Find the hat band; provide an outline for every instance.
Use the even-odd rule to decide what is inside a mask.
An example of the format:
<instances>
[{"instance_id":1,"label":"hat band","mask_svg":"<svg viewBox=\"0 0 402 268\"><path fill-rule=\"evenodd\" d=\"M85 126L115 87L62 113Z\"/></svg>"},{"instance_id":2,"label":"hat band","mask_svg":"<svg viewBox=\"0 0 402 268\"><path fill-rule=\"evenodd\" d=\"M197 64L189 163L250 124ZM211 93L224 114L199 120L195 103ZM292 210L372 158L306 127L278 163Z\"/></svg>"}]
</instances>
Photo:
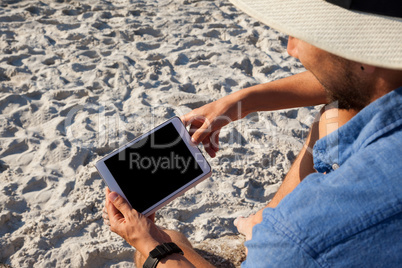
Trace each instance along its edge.
<instances>
[{"instance_id":1,"label":"hat band","mask_svg":"<svg viewBox=\"0 0 402 268\"><path fill-rule=\"evenodd\" d=\"M383 15L395 17L402 18L402 1L398 0L325 0L325 1L336 5L349 10L353 10L365 12L379 15Z\"/></svg>"}]
</instances>

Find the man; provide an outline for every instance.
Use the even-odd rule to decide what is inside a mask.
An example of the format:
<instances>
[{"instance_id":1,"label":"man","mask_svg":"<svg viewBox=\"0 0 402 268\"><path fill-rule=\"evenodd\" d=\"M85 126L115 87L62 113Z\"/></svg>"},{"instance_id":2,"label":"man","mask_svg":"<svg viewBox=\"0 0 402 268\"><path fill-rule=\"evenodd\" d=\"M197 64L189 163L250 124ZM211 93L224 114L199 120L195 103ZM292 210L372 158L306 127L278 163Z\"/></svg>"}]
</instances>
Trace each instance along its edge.
<instances>
[{"instance_id":1,"label":"man","mask_svg":"<svg viewBox=\"0 0 402 268\"><path fill-rule=\"evenodd\" d=\"M243 117L251 112L322 104L326 104L322 110L319 119L313 125L304 147L293 164L278 192L266 208L247 218L237 218L235 224L240 232L246 235L248 255L243 267L376 267L381 266L396 267L402 263L402 190L400 186L402 145L402 10L400 1L272 0L231 0L235 5L260 21L289 34L288 53L299 59L308 71L291 77L241 90L195 110L182 117L184 124L190 125L193 141L203 143L208 153L213 157L219 149L218 140L219 130L239 113ZM111 230L119 234L137 249L136 265L140 268L147 258L146 267L207 267L212 266L193 251L190 243L179 233L158 228L153 221L136 212L116 193L107 192L105 222L110 224ZM168 242L174 242L177 246L159 246ZM238 102L242 102L242 110L237 112ZM167 254L154 255L157 250Z\"/></svg>"}]
</instances>

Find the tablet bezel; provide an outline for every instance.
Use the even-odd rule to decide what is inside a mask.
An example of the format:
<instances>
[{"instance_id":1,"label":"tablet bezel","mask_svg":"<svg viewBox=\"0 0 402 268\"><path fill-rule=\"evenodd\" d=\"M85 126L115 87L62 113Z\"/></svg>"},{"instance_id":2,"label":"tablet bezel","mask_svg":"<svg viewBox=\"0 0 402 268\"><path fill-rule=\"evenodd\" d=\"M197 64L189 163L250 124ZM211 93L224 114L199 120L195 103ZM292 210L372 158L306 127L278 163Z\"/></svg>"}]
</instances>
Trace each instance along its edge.
<instances>
[{"instance_id":1,"label":"tablet bezel","mask_svg":"<svg viewBox=\"0 0 402 268\"><path fill-rule=\"evenodd\" d=\"M110 190L116 192L129 202L124 193L105 164L105 161L110 158L136 143L170 123L172 123L181 138L184 142L197 163L200 167L202 171L202 174L193 179L189 182L167 196L144 211L137 211L147 216L149 216L168 203L181 195L185 192L210 176L212 172L211 167L198 147L191 142L191 138L187 130L179 117L173 117L146 133L138 137L126 144L116 150L115 151L99 160L95 165L98 171L108 186Z\"/></svg>"}]
</instances>

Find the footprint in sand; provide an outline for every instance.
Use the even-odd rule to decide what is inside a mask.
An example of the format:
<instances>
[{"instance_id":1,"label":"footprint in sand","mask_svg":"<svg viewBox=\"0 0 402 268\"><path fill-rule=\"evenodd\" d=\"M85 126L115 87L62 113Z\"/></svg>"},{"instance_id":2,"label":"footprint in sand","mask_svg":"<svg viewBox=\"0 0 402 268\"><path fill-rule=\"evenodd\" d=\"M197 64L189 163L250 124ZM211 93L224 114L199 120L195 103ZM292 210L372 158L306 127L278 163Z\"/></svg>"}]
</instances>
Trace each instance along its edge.
<instances>
[{"instance_id":1,"label":"footprint in sand","mask_svg":"<svg viewBox=\"0 0 402 268\"><path fill-rule=\"evenodd\" d=\"M28 143L27 145L27 140L21 139L14 139L13 141L8 144L5 148L3 152L1 152L0 157L5 157L9 155L18 154L20 154L28 150L29 148Z\"/></svg>"},{"instance_id":2,"label":"footprint in sand","mask_svg":"<svg viewBox=\"0 0 402 268\"><path fill-rule=\"evenodd\" d=\"M9 16L1 16L0 18L0 22L10 23L15 22L22 22L26 20L24 17L16 14Z\"/></svg>"},{"instance_id":3,"label":"footprint in sand","mask_svg":"<svg viewBox=\"0 0 402 268\"><path fill-rule=\"evenodd\" d=\"M0 62L4 62L5 61L8 65L17 66L19 67L24 65L23 60L30 57L32 55L26 54L19 54L21 55L16 55L8 56L4 57Z\"/></svg>"},{"instance_id":4,"label":"footprint in sand","mask_svg":"<svg viewBox=\"0 0 402 268\"><path fill-rule=\"evenodd\" d=\"M39 191L47 187L48 184L47 183L45 177L40 177L34 176L25 183L25 187L22 189L22 193L24 194L29 192L38 191Z\"/></svg>"},{"instance_id":5,"label":"footprint in sand","mask_svg":"<svg viewBox=\"0 0 402 268\"><path fill-rule=\"evenodd\" d=\"M27 104L27 100L23 97L21 95L11 94L13 95L9 95L0 99L0 114L7 114L13 111L19 107L23 106Z\"/></svg>"},{"instance_id":6,"label":"footprint in sand","mask_svg":"<svg viewBox=\"0 0 402 268\"><path fill-rule=\"evenodd\" d=\"M83 64L75 63L73 64L72 65L72 69L76 72L78 73L83 72L90 71L96 68L96 65L85 65Z\"/></svg>"},{"instance_id":7,"label":"footprint in sand","mask_svg":"<svg viewBox=\"0 0 402 268\"><path fill-rule=\"evenodd\" d=\"M76 23L74 24L59 24L56 26L58 30L63 31L65 31L77 29L82 25L80 23Z\"/></svg>"},{"instance_id":8,"label":"footprint in sand","mask_svg":"<svg viewBox=\"0 0 402 268\"><path fill-rule=\"evenodd\" d=\"M161 46L160 45L159 43L150 44L150 43L139 42L137 43L136 44L136 48L140 51L147 51L157 49Z\"/></svg>"},{"instance_id":9,"label":"footprint in sand","mask_svg":"<svg viewBox=\"0 0 402 268\"><path fill-rule=\"evenodd\" d=\"M86 51L78 55L80 55L85 56L92 59L98 58L100 57L96 51L90 50L88 51Z\"/></svg>"}]
</instances>

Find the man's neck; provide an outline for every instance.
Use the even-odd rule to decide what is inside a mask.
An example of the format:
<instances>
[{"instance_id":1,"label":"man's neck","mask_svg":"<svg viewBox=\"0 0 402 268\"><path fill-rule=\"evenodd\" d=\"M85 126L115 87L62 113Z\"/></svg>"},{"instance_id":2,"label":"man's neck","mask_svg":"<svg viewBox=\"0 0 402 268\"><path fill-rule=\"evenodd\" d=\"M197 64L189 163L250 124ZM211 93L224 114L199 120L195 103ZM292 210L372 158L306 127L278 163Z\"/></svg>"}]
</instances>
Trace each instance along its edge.
<instances>
[{"instance_id":1,"label":"man's neck","mask_svg":"<svg viewBox=\"0 0 402 268\"><path fill-rule=\"evenodd\" d=\"M394 90L402 86L402 70L393 70L380 68L376 68L375 75L373 72L373 79L371 80L372 88L371 94L370 103L385 95Z\"/></svg>"}]
</instances>

